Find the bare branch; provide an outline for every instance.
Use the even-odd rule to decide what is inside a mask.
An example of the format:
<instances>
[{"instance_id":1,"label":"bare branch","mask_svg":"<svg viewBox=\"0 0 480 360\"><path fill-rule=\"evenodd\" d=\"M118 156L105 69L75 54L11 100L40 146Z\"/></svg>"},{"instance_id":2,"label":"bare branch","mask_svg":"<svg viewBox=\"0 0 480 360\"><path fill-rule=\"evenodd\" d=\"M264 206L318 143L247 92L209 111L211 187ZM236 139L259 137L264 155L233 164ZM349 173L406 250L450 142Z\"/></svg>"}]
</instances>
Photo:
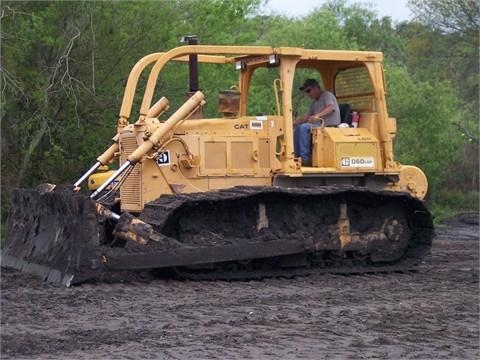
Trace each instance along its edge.
<instances>
[{"instance_id":1,"label":"bare branch","mask_svg":"<svg viewBox=\"0 0 480 360\"><path fill-rule=\"evenodd\" d=\"M33 16L33 15L34 14L17 11L16 11L9 6L8 5L4 5L1 10L0 19L2 19L5 17L11 16L14 17L18 14L22 15Z\"/></svg>"},{"instance_id":2,"label":"bare branch","mask_svg":"<svg viewBox=\"0 0 480 360\"><path fill-rule=\"evenodd\" d=\"M27 171L28 166L30 163L30 159L34 153L42 138L47 130L48 126L48 121L42 121L35 135L29 145L24 156L23 155L23 160L17 178L17 182L16 186L19 186L22 182L25 175Z\"/></svg>"},{"instance_id":3,"label":"bare branch","mask_svg":"<svg viewBox=\"0 0 480 360\"><path fill-rule=\"evenodd\" d=\"M48 104L49 94L53 94L57 91L54 90L59 84L67 96L73 98L75 113L77 120L79 126L80 118L78 110L79 102L76 88L81 87L85 89L91 94L90 90L79 80L72 75L70 69L70 55L76 40L81 35L81 31L76 27L74 27L75 33L68 42L64 50L60 56L54 69L51 78L49 86L45 90L45 102Z\"/></svg>"},{"instance_id":4,"label":"bare branch","mask_svg":"<svg viewBox=\"0 0 480 360\"><path fill-rule=\"evenodd\" d=\"M476 0L409 0L408 3L415 15L415 18L421 22L429 24L438 29L444 32L455 32L463 34L472 31L476 33L480 30L480 8Z\"/></svg>"},{"instance_id":5,"label":"bare branch","mask_svg":"<svg viewBox=\"0 0 480 360\"><path fill-rule=\"evenodd\" d=\"M462 136L466 137L469 142L474 142L478 144L480 143L480 139L474 135L473 136L472 132L467 129L460 124L458 123L451 123L461 132Z\"/></svg>"},{"instance_id":6,"label":"bare branch","mask_svg":"<svg viewBox=\"0 0 480 360\"><path fill-rule=\"evenodd\" d=\"M27 95L24 90L23 90L19 81L3 66L0 67L0 71L2 78L3 85L2 88L2 96L4 96L4 94L8 86L10 86L15 93L20 93L24 99L25 99L27 104L29 103L29 99Z\"/></svg>"},{"instance_id":7,"label":"bare branch","mask_svg":"<svg viewBox=\"0 0 480 360\"><path fill-rule=\"evenodd\" d=\"M77 39L81 34L80 30L75 27L76 32L73 36L69 41L65 49L59 59L55 68L49 85L45 91L45 97L47 100L49 90L55 86L56 84L57 73L61 70L62 66L66 68L60 79L60 83L64 86L64 82L65 78L71 79L69 72L69 56L74 44L75 39Z\"/></svg>"},{"instance_id":8,"label":"bare branch","mask_svg":"<svg viewBox=\"0 0 480 360\"><path fill-rule=\"evenodd\" d=\"M95 93L95 48L96 44L95 39L96 41L96 36L94 28L93 13L92 9L90 12L90 26L92 37L92 45L91 56L92 76L92 89L94 95Z\"/></svg>"}]
</instances>

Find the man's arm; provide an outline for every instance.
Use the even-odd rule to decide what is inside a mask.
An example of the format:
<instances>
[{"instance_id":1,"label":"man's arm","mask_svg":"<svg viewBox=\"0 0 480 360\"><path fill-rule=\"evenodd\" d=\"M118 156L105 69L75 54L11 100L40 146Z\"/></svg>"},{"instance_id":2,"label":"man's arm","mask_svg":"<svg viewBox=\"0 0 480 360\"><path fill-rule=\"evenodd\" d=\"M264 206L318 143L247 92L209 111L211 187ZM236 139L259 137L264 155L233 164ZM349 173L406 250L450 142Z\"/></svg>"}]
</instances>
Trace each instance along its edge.
<instances>
[{"instance_id":1,"label":"man's arm","mask_svg":"<svg viewBox=\"0 0 480 360\"><path fill-rule=\"evenodd\" d=\"M298 125L304 123L314 123L318 121L321 118L333 112L335 110L334 109L333 105L329 104L319 112L312 115L307 114L299 118L298 118L294 121L294 125Z\"/></svg>"},{"instance_id":2,"label":"man's arm","mask_svg":"<svg viewBox=\"0 0 480 360\"><path fill-rule=\"evenodd\" d=\"M334 106L331 104L329 104L319 112L314 114L309 117L308 122L314 122L319 120L319 119L324 117L328 115L334 111Z\"/></svg>"},{"instance_id":3,"label":"man's arm","mask_svg":"<svg viewBox=\"0 0 480 360\"><path fill-rule=\"evenodd\" d=\"M304 115L298 118L294 121L294 126L299 125L305 123L311 122L311 120L310 120L312 116L315 112L314 102L312 101L308 110Z\"/></svg>"}]
</instances>

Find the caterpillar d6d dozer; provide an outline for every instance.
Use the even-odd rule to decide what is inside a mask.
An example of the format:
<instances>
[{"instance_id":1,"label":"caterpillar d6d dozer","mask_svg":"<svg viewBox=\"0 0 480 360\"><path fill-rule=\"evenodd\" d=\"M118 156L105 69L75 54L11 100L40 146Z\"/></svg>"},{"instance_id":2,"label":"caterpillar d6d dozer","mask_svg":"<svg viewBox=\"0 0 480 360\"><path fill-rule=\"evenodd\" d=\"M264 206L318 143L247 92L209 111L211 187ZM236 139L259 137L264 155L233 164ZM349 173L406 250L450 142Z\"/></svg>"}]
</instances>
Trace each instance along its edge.
<instances>
[{"instance_id":1,"label":"caterpillar d6d dozer","mask_svg":"<svg viewBox=\"0 0 480 360\"><path fill-rule=\"evenodd\" d=\"M358 273L402 269L417 263L429 252L433 235L432 217L422 201L427 191L427 179L418 167L399 164L394 158L392 140L396 133L396 120L387 114L381 52L331 51L284 47L210 46L191 43L165 52L151 54L141 59L133 68L128 79L112 144L77 182L70 186L43 185L36 189L14 191L7 225L5 245L2 254L2 265L41 275L44 279L70 285L120 270L167 269L180 277L238 279L302 274L311 271ZM300 86L306 77L319 79L325 89L335 94L340 104L345 104L361 116L357 127L318 127L312 131L312 164L306 168L294 154L294 120ZM162 97L162 86L173 72L176 78L183 74L191 89L180 94L187 101L168 117L170 104L182 104L178 99ZM137 122L128 123L136 97L141 100ZM199 91L199 78L207 85L224 81L225 86ZM136 94L139 78L146 68L144 93ZM99 171L107 164L118 164L117 170ZM90 191L78 190L86 180ZM152 105L154 95L161 99ZM200 71L209 70L205 78ZM216 116L203 116L209 111ZM209 102L215 107L208 110Z\"/></svg>"}]
</instances>

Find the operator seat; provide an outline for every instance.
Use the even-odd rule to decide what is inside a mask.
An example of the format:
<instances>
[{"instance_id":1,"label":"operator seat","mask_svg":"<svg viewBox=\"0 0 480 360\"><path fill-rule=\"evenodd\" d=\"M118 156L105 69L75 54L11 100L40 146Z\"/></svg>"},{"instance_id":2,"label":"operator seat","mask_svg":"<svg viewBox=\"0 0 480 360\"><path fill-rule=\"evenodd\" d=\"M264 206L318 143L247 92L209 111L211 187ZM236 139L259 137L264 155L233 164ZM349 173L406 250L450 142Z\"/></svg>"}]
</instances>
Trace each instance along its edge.
<instances>
[{"instance_id":1,"label":"operator seat","mask_svg":"<svg viewBox=\"0 0 480 360\"><path fill-rule=\"evenodd\" d=\"M339 104L340 116L341 123L345 123L351 126L352 122L352 117L351 106L347 103L341 103L343 104Z\"/></svg>"}]
</instances>

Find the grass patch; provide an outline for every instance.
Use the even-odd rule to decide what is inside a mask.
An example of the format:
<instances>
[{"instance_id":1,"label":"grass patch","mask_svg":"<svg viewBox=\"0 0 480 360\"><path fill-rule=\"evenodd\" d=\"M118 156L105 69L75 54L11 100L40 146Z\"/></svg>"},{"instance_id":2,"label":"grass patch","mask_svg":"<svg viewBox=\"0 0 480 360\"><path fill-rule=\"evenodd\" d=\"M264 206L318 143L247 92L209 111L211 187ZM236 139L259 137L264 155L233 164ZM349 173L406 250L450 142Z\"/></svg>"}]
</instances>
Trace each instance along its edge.
<instances>
[{"instance_id":1,"label":"grass patch","mask_svg":"<svg viewBox=\"0 0 480 360\"><path fill-rule=\"evenodd\" d=\"M467 191L469 192L454 190L439 190L430 195L428 202L429 207L435 219L435 222L439 222L445 219L460 213L479 212L479 191Z\"/></svg>"}]
</instances>

